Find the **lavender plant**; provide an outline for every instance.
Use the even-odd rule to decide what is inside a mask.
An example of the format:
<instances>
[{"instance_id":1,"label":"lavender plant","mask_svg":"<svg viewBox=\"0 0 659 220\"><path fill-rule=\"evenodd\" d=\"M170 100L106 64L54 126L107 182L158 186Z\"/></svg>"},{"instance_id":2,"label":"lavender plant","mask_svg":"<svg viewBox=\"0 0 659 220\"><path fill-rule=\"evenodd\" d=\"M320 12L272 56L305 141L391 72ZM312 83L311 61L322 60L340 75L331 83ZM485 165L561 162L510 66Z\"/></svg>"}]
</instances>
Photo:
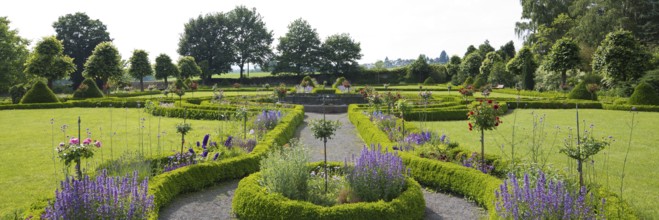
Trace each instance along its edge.
<instances>
[{"instance_id":1,"label":"lavender plant","mask_svg":"<svg viewBox=\"0 0 659 220\"><path fill-rule=\"evenodd\" d=\"M310 177L307 165L309 161L309 155L307 149L302 146L298 146L297 141L292 141L289 145L271 151L260 163L262 178L260 182L266 189L269 193L279 193L291 199L303 200L307 198L308 190L308 180Z\"/></svg>"},{"instance_id":2,"label":"lavender plant","mask_svg":"<svg viewBox=\"0 0 659 220\"><path fill-rule=\"evenodd\" d=\"M526 172L521 183L514 174L509 174L508 180L504 181L499 190L495 191L496 202L495 202L496 210L499 216L506 219L600 219L604 218L602 210L597 210L593 209L595 203L601 202L603 207L604 200L600 201L595 201L592 194L588 195L585 187L575 190L570 189L565 182L559 181L547 180L544 173L540 171L534 184L530 179L533 178Z\"/></svg>"},{"instance_id":3,"label":"lavender plant","mask_svg":"<svg viewBox=\"0 0 659 220\"><path fill-rule=\"evenodd\" d=\"M282 115L281 111L265 110L264 110L259 114L254 122L254 126L256 129L259 136L263 136L267 131L272 129L278 124L280 120Z\"/></svg>"},{"instance_id":4,"label":"lavender plant","mask_svg":"<svg viewBox=\"0 0 659 220\"><path fill-rule=\"evenodd\" d=\"M40 217L43 219L146 219L151 211L154 209L154 195L147 195L148 187L148 179L138 182L138 173L134 172L132 176L128 175L124 177L111 177L107 175L107 172L103 171L96 179L92 179L88 176L81 180L73 180L68 178L61 183L61 189L56 190L55 196L55 200L46 208L45 213Z\"/></svg>"},{"instance_id":5,"label":"lavender plant","mask_svg":"<svg viewBox=\"0 0 659 220\"><path fill-rule=\"evenodd\" d=\"M490 164L481 164L481 161L478 160L478 153L474 152L473 152L470 157L466 158L463 158L462 163L463 166L471 168L476 169L486 174L490 173L494 170L494 166Z\"/></svg>"},{"instance_id":6,"label":"lavender plant","mask_svg":"<svg viewBox=\"0 0 659 220\"><path fill-rule=\"evenodd\" d=\"M381 146L368 148L364 146L359 157L354 159L354 168L349 168L346 160L346 165L347 174L346 178L352 192L362 201L371 202L381 200L389 201L399 195L405 189L405 179L406 169L397 153L381 152Z\"/></svg>"}]
</instances>

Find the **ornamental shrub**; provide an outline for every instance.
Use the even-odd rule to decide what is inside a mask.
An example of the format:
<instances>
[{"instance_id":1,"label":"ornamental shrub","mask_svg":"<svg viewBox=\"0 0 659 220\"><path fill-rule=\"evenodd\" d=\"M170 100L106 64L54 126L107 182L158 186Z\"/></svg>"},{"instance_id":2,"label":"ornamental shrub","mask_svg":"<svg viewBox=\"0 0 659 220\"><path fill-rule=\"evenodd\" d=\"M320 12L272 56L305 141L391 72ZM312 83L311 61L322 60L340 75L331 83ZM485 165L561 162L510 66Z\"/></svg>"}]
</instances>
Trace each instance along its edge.
<instances>
[{"instance_id":1,"label":"ornamental shrub","mask_svg":"<svg viewBox=\"0 0 659 220\"><path fill-rule=\"evenodd\" d=\"M638 105L659 105L659 95L655 89L649 84L645 82L641 82L635 89L632 95L629 100L629 104Z\"/></svg>"},{"instance_id":2,"label":"ornamental shrub","mask_svg":"<svg viewBox=\"0 0 659 220\"><path fill-rule=\"evenodd\" d=\"M12 100L12 104L18 104L23 96L25 95L26 91L25 87L21 84L17 85L15 85L10 87L9 92L10 95Z\"/></svg>"},{"instance_id":3,"label":"ornamental shrub","mask_svg":"<svg viewBox=\"0 0 659 220\"><path fill-rule=\"evenodd\" d=\"M44 214L40 217L43 219L146 219L154 208L154 195L147 195L148 189L148 178L140 182L138 179L138 173L134 172L132 176L128 175L122 178L107 176L107 172L103 171L96 179L92 179L88 176L81 180L72 180L68 178L61 183L61 189L57 190L54 202L47 207Z\"/></svg>"},{"instance_id":4,"label":"ornamental shrub","mask_svg":"<svg viewBox=\"0 0 659 220\"><path fill-rule=\"evenodd\" d=\"M303 146L297 146L296 142L269 152L265 158L261 160L260 165L262 177L261 183L269 193L278 193L288 198L295 200L306 200L308 193L308 180L310 176L307 164L310 159L308 152Z\"/></svg>"},{"instance_id":5,"label":"ornamental shrub","mask_svg":"<svg viewBox=\"0 0 659 220\"><path fill-rule=\"evenodd\" d=\"M359 157L354 162L354 168L350 169L346 165L346 169L350 170L346 178L352 191L361 201L370 202L381 200L389 201L397 197L405 188L405 175L407 170L403 164L402 160L397 154L397 152L392 153L385 151L383 154L379 145L376 149L373 145L370 150L366 147L363 148Z\"/></svg>"},{"instance_id":6,"label":"ornamental shrub","mask_svg":"<svg viewBox=\"0 0 659 220\"><path fill-rule=\"evenodd\" d=\"M582 81L568 94L568 98L570 99L574 99L593 100L597 101L597 97L596 93L593 93L589 92L586 83L586 81Z\"/></svg>"},{"instance_id":7,"label":"ornamental shrub","mask_svg":"<svg viewBox=\"0 0 659 220\"><path fill-rule=\"evenodd\" d=\"M463 86L466 86L474 84L474 79L470 76L468 77L467 77L463 84Z\"/></svg>"},{"instance_id":8,"label":"ornamental shrub","mask_svg":"<svg viewBox=\"0 0 659 220\"><path fill-rule=\"evenodd\" d=\"M59 103L59 100L50 88L43 82L37 81L27 93L22 97L20 104L37 103Z\"/></svg>"},{"instance_id":9,"label":"ornamental shrub","mask_svg":"<svg viewBox=\"0 0 659 220\"><path fill-rule=\"evenodd\" d=\"M346 80L345 77L339 77L339 79L338 77L332 86L332 88L336 88L344 83L342 82Z\"/></svg>"},{"instance_id":10,"label":"ornamental shrub","mask_svg":"<svg viewBox=\"0 0 659 220\"><path fill-rule=\"evenodd\" d=\"M313 82L316 81L309 76L305 76L302 80L300 84L300 86L304 87L309 86L314 87L314 89L317 85Z\"/></svg>"},{"instance_id":11,"label":"ornamental shrub","mask_svg":"<svg viewBox=\"0 0 659 220\"><path fill-rule=\"evenodd\" d=\"M85 79L76 90L73 94L73 98L99 98L103 97L103 93L102 92L93 80L89 79Z\"/></svg>"},{"instance_id":12,"label":"ornamental shrub","mask_svg":"<svg viewBox=\"0 0 659 220\"><path fill-rule=\"evenodd\" d=\"M428 79L427 77L423 83L425 85L432 85L436 84L435 80L431 77L428 77Z\"/></svg>"},{"instance_id":13,"label":"ornamental shrub","mask_svg":"<svg viewBox=\"0 0 659 220\"><path fill-rule=\"evenodd\" d=\"M473 87L478 90L479 90L488 83L487 82L486 76L482 75L478 75L476 78L476 79L473 84Z\"/></svg>"}]
</instances>

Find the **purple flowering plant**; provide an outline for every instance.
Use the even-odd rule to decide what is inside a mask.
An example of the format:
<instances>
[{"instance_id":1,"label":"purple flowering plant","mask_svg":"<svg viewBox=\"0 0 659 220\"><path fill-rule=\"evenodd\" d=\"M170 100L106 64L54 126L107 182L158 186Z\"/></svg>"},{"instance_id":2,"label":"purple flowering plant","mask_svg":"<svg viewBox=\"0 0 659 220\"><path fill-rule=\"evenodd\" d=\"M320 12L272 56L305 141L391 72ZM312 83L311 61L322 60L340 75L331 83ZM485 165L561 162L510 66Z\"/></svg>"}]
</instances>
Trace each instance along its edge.
<instances>
[{"instance_id":1,"label":"purple flowering plant","mask_svg":"<svg viewBox=\"0 0 659 220\"><path fill-rule=\"evenodd\" d=\"M352 192L362 201L369 202L381 200L389 201L397 197L405 189L405 178L407 170L403 164L402 159L398 156L396 152L381 151L381 146L368 148L364 146L359 157L353 159L354 167L348 167L346 160L345 165L347 173L346 179Z\"/></svg>"},{"instance_id":2,"label":"purple flowering plant","mask_svg":"<svg viewBox=\"0 0 659 220\"><path fill-rule=\"evenodd\" d=\"M597 203L601 203L600 207L604 207L605 200L597 201L594 199L592 194L588 194L585 187L581 187L576 189L572 189L569 184L562 181L547 180L543 172L539 171L535 181L532 181L533 177L526 173L521 181L513 174L509 174L508 180L505 181L495 193L496 200L495 203L497 214L501 217L507 219L604 219L603 210L596 210Z\"/></svg>"},{"instance_id":3,"label":"purple flowering plant","mask_svg":"<svg viewBox=\"0 0 659 220\"><path fill-rule=\"evenodd\" d=\"M107 175L107 171L103 171L95 179L88 176L81 180L67 179L61 182L60 189L56 190L54 201L50 202L44 213L40 218L44 219L147 219L149 214L154 208L154 195L148 195L148 178L139 181L138 173L134 172L132 176L129 174L124 177L112 177Z\"/></svg>"}]
</instances>

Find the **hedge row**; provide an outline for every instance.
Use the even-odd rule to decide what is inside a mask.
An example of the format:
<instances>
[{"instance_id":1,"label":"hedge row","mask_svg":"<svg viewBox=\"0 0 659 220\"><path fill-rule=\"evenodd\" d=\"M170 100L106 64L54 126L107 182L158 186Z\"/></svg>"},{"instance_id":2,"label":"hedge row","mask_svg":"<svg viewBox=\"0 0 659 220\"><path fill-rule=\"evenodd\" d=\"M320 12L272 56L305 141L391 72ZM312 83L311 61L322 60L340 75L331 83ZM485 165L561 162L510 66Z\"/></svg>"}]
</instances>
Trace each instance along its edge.
<instances>
[{"instance_id":1,"label":"hedge row","mask_svg":"<svg viewBox=\"0 0 659 220\"><path fill-rule=\"evenodd\" d=\"M124 101L120 100L104 99L90 99L86 100L73 101L73 100L62 103L44 103L24 104L20 104L0 105L0 110L21 109L43 109L66 108L71 108L75 107L84 108L107 107L112 107L119 108L123 107L134 108L138 107L138 105L143 107L145 102L141 101L132 100Z\"/></svg>"},{"instance_id":2,"label":"hedge row","mask_svg":"<svg viewBox=\"0 0 659 220\"><path fill-rule=\"evenodd\" d=\"M452 163L429 159L419 157L403 151L400 155L407 168L411 169L412 177L423 185L458 194L470 199L489 210L490 219L497 219L496 209L494 205L495 197L494 193L504 181L493 176L487 175L479 171ZM389 140L386 134L378 129L359 109L358 105L350 105L348 112L350 120L355 126L363 140L367 143L379 143L385 147L390 148L395 144ZM606 218L618 219L618 211L624 205L626 212L622 214L622 219L637 219L631 208L625 203L620 204L618 196L602 188L591 190L597 199L606 198L606 202L604 207Z\"/></svg>"},{"instance_id":3,"label":"hedge row","mask_svg":"<svg viewBox=\"0 0 659 220\"><path fill-rule=\"evenodd\" d=\"M312 93L319 94L337 94L337 89L333 88L323 88L317 87L312 90Z\"/></svg>"},{"instance_id":4,"label":"hedge row","mask_svg":"<svg viewBox=\"0 0 659 220\"><path fill-rule=\"evenodd\" d=\"M134 92L124 93L116 93L108 95L110 97L116 97L121 98L134 97L148 95L159 95L163 94L162 92L158 90L153 90L155 91Z\"/></svg>"},{"instance_id":5,"label":"hedge row","mask_svg":"<svg viewBox=\"0 0 659 220\"><path fill-rule=\"evenodd\" d=\"M397 198L387 202L381 200L377 202L365 202L344 204L327 207L317 205L304 201L291 200L280 194L269 193L258 183L261 177L260 173L255 173L241 180L235 192L232 204L234 213L241 219L315 219L313 220L331 219L422 219L425 211L425 203L420 185L411 178L406 178L406 189ZM332 165L342 166L342 163L334 162ZM313 163L310 167L317 167Z\"/></svg>"}]
</instances>

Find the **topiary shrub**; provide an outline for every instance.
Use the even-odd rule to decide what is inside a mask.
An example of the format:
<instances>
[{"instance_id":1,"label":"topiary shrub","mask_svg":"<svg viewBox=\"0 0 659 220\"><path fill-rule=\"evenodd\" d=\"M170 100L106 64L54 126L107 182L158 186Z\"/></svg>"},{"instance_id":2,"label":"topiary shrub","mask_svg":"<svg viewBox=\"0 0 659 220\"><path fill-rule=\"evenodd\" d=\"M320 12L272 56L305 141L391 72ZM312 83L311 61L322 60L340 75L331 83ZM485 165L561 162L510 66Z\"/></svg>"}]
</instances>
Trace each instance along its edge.
<instances>
[{"instance_id":1,"label":"topiary shrub","mask_svg":"<svg viewBox=\"0 0 659 220\"><path fill-rule=\"evenodd\" d=\"M302 80L300 84L300 86L307 86L307 85L315 88L317 85L313 82L316 80L314 80L309 76L305 76Z\"/></svg>"},{"instance_id":2,"label":"topiary shrub","mask_svg":"<svg viewBox=\"0 0 659 220\"><path fill-rule=\"evenodd\" d=\"M463 84L463 86L466 86L474 84L474 79L470 76L468 77L467 77Z\"/></svg>"},{"instance_id":3,"label":"topiary shrub","mask_svg":"<svg viewBox=\"0 0 659 220\"><path fill-rule=\"evenodd\" d=\"M59 100L50 88L43 82L37 81L21 100L20 104L35 103L59 103Z\"/></svg>"},{"instance_id":4,"label":"topiary shrub","mask_svg":"<svg viewBox=\"0 0 659 220\"><path fill-rule=\"evenodd\" d=\"M89 79L85 79L80 85L77 90L73 93L73 98L99 98L104 97L102 92L93 80Z\"/></svg>"},{"instance_id":5,"label":"topiary shrub","mask_svg":"<svg viewBox=\"0 0 659 220\"><path fill-rule=\"evenodd\" d=\"M436 84L435 80L431 77L430 77L426 78L426 79L423 84L426 85L432 85Z\"/></svg>"},{"instance_id":6,"label":"topiary shrub","mask_svg":"<svg viewBox=\"0 0 659 220\"><path fill-rule=\"evenodd\" d=\"M9 91L12 101L13 104L18 104L23 96L25 95L26 91L25 87L21 84L17 85L15 85L11 87L10 87Z\"/></svg>"},{"instance_id":7,"label":"topiary shrub","mask_svg":"<svg viewBox=\"0 0 659 220\"><path fill-rule=\"evenodd\" d=\"M594 93L589 92L587 86L587 81L583 81L577 85L568 95L568 98L571 99L593 100L597 101L597 95Z\"/></svg>"},{"instance_id":8,"label":"topiary shrub","mask_svg":"<svg viewBox=\"0 0 659 220\"><path fill-rule=\"evenodd\" d=\"M641 82L635 89L629 100L629 104L638 105L659 105L659 95L655 89L649 84L645 82Z\"/></svg>"},{"instance_id":9,"label":"topiary shrub","mask_svg":"<svg viewBox=\"0 0 659 220\"><path fill-rule=\"evenodd\" d=\"M336 88L341 85L342 85L343 81L347 80L344 78L346 77L339 77L339 79L338 77L332 86L332 88Z\"/></svg>"}]
</instances>

